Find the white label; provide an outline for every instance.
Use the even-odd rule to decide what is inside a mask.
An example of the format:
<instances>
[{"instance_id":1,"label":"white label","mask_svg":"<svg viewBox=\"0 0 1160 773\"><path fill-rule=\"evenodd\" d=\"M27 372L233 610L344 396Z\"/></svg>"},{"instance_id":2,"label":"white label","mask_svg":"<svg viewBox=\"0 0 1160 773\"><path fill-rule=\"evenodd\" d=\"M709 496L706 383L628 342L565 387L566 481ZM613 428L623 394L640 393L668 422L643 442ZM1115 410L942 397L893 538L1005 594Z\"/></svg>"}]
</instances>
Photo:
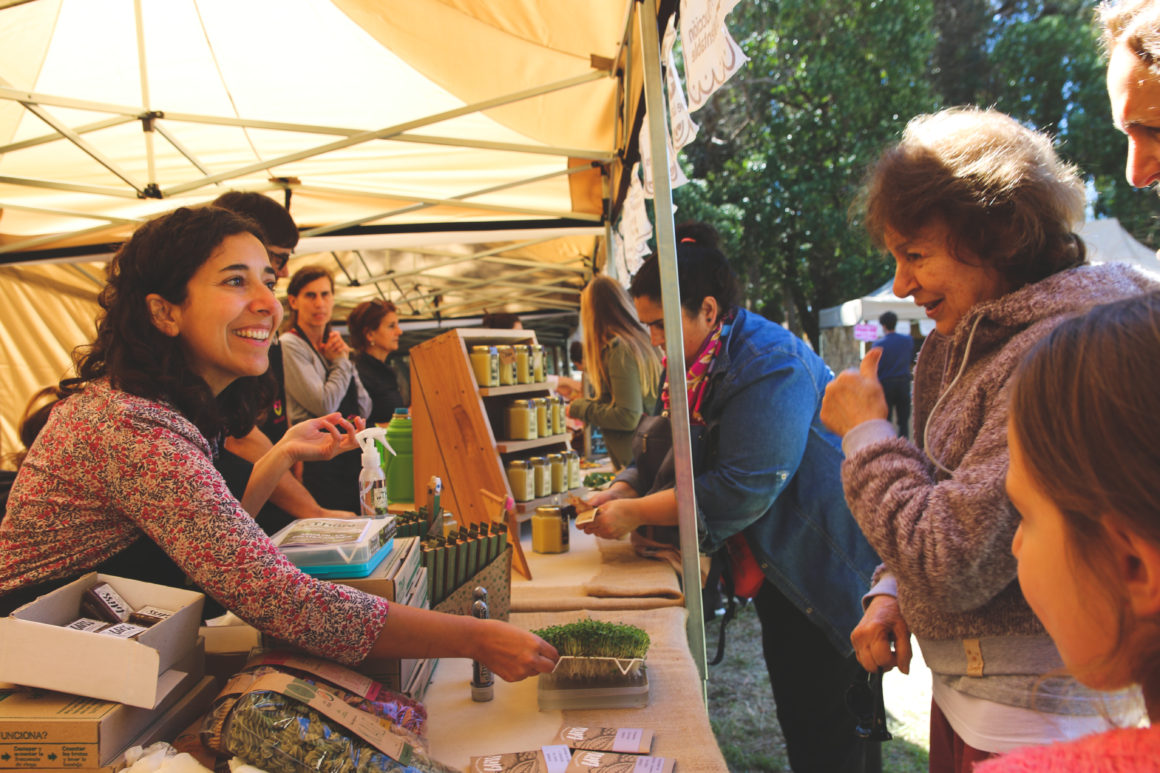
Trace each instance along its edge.
<instances>
[{"instance_id":1,"label":"white label","mask_svg":"<svg viewBox=\"0 0 1160 773\"><path fill-rule=\"evenodd\" d=\"M565 773L566 770L571 760L571 751L567 745L548 745L540 748L543 754L548 768L548 773Z\"/></svg>"},{"instance_id":2,"label":"white label","mask_svg":"<svg viewBox=\"0 0 1160 773\"><path fill-rule=\"evenodd\" d=\"M123 623L110 626L100 631L100 634L114 636L121 638L131 638L147 630L147 628L127 623Z\"/></svg>"},{"instance_id":3,"label":"white label","mask_svg":"<svg viewBox=\"0 0 1160 773\"><path fill-rule=\"evenodd\" d=\"M642 735L642 730L638 728L618 728L612 748L612 751L620 753L639 753Z\"/></svg>"},{"instance_id":4,"label":"white label","mask_svg":"<svg viewBox=\"0 0 1160 773\"><path fill-rule=\"evenodd\" d=\"M662 773L665 769L666 758L658 757L646 757L639 757L633 769L634 773Z\"/></svg>"},{"instance_id":5,"label":"white label","mask_svg":"<svg viewBox=\"0 0 1160 773\"><path fill-rule=\"evenodd\" d=\"M108 625L106 622L87 618L80 618L63 627L71 629L88 632L93 632L98 631Z\"/></svg>"}]
</instances>

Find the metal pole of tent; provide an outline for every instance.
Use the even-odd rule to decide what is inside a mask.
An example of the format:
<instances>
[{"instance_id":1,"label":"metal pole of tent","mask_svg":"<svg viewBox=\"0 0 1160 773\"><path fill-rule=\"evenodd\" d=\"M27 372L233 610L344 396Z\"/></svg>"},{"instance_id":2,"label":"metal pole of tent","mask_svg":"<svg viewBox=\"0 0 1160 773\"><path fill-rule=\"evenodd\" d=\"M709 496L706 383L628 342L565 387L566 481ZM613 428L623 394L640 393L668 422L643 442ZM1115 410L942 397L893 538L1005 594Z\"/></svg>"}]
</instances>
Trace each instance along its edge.
<instances>
[{"instance_id":1,"label":"metal pole of tent","mask_svg":"<svg viewBox=\"0 0 1160 773\"><path fill-rule=\"evenodd\" d=\"M664 87L661 77L656 0L644 0L639 17L642 41L645 91L654 189L654 203L664 319L668 376L670 387L670 419L672 427L684 593L688 615L687 628L690 651L701 675L703 691L707 678L704 621L702 606L697 515L692 466L687 395L684 385L686 369L682 347L683 340L671 186L670 182L666 119L668 112L664 102Z\"/></svg>"}]
</instances>

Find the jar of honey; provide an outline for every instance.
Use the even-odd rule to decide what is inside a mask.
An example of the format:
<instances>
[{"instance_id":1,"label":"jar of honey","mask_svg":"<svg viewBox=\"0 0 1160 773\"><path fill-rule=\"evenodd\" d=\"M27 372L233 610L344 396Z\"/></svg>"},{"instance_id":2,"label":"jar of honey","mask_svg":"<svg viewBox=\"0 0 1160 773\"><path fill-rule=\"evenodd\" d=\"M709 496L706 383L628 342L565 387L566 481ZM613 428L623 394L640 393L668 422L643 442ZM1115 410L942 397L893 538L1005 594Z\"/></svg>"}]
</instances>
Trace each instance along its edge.
<instances>
[{"instance_id":1,"label":"jar of honey","mask_svg":"<svg viewBox=\"0 0 1160 773\"><path fill-rule=\"evenodd\" d=\"M517 502L525 502L535 498L534 474L528 461L523 459L514 459L507 464L507 474L513 497Z\"/></svg>"},{"instance_id":2,"label":"jar of honey","mask_svg":"<svg viewBox=\"0 0 1160 773\"><path fill-rule=\"evenodd\" d=\"M569 525L568 520L559 506L542 506L537 508L532 517L532 549L538 553L562 553L569 551Z\"/></svg>"},{"instance_id":3,"label":"jar of honey","mask_svg":"<svg viewBox=\"0 0 1160 773\"><path fill-rule=\"evenodd\" d=\"M492 387L499 386L499 362L498 351L495 346L479 345L472 347L470 357L474 374L478 385L482 387Z\"/></svg>"},{"instance_id":4,"label":"jar of honey","mask_svg":"<svg viewBox=\"0 0 1160 773\"><path fill-rule=\"evenodd\" d=\"M499 360L499 386L516 385L516 354L513 346L507 345L502 345L497 347Z\"/></svg>"},{"instance_id":5,"label":"jar of honey","mask_svg":"<svg viewBox=\"0 0 1160 773\"><path fill-rule=\"evenodd\" d=\"M529 345L525 344L517 344L513 346L515 357L515 379L517 384L529 384L532 380L532 374Z\"/></svg>"},{"instance_id":6,"label":"jar of honey","mask_svg":"<svg viewBox=\"0 0 1160 773\"><path fill-rule=\"evenodd\" d=\"M525 440L537 438L535 411L530 400L524 399L516 399L508 403L505 412L505 433L508 440Z\"/></svg>"}]
</instances>

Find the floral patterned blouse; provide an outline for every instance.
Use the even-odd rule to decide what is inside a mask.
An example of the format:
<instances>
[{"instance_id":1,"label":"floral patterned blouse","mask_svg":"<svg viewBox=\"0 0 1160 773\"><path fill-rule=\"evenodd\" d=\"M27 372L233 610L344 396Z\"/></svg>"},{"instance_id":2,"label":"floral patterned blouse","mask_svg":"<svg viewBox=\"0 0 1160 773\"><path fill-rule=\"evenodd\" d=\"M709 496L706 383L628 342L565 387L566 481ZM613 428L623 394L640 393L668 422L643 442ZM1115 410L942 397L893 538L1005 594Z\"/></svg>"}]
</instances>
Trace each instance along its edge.
<instances>
[{"instance_id":1,"label":"floral patterned blouse","mask_svg":"<svg viewBox=\"0 0 1160 773\"><path fill-rule=\"evenodd\" d=\"M74 577L114 556L143 533L158 544L195 583L245 621L263 631L319 655L351 665L366 658L389 614L387 600L308 576L290 564L233 496L212 463L212 447L195 426L172 406L113 389L107 380L98 380L57 406L25 459L10 496L6 518L0 523L0 594L46 580Z\"/></svg>"}]
</instances>

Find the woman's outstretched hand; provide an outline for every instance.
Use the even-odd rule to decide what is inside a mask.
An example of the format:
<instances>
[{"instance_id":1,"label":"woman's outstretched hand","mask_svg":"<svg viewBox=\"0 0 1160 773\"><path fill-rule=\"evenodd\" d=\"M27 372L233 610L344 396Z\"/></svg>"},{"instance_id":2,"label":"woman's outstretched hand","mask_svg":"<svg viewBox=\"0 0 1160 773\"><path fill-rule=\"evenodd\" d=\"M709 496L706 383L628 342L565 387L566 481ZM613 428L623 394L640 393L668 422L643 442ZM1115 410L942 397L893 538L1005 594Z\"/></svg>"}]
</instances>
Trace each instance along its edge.
<instances>
[{"instance_id":1,"label":"woman's outstretched hand","mask_svg":"<svg viewBox=\"0 0 1160 773\"><path fill-rule=\"evenodd\" d=\"M298 423L290 427L278 444L295 461L315 461L328 460L341 453L359 448L355 433L365 428L365 421L359 417L353 417L350 421L337 412L325 416Z\"/></svg>"},{"instance_id":2,"label":"woman's outstretched hand","mask_svg":"<svg viewBox=\"0 0 1160 773\"><path fill-rule=\"evenodd\" d=\"M882 354L882 348L873 348L864 357L858 369L848 369L842 372L825 388L820 414L821 421L835 434L842 436L861 423L875 419L887 419L889 413L883 390L877 376L878 364Z\"/></svg>"}]
</instances>

